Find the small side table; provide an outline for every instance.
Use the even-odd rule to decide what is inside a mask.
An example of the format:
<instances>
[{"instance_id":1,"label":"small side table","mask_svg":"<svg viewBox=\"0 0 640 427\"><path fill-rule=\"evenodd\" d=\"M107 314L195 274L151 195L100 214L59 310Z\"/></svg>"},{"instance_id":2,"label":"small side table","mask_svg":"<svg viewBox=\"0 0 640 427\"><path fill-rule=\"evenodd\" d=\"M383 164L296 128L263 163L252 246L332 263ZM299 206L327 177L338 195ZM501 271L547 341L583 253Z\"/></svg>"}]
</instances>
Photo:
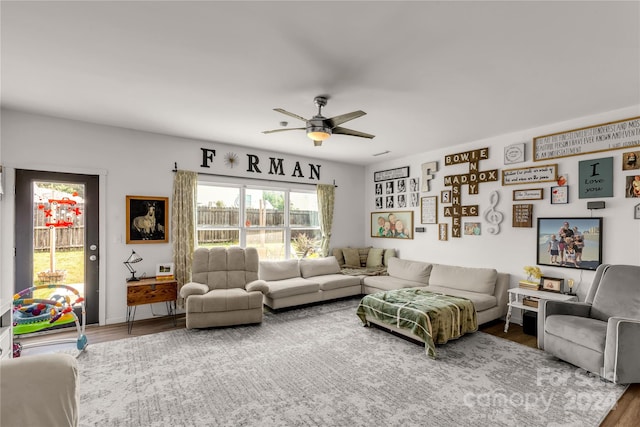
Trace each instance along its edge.
<instances>
[{"instance_id":1,"label":"small side table","mask_svg":"<svg viewBox=\"0 0 640 427\"><path fill-rule=\"evenodd\" d=\"M128 333L131 334L137 306L139 305L165 302L167 309L167 316L173 316L174 326L177 326L176 313L177 289L177 281L173 280L159 280L155 278L145 278L138 281L127 282L127 316L126 320L128 328Z\"/></svg>"},{"instance_id":2,"label":"small side table","mask_svg":"<svg viewBox=\"0 0 640 427\"><path fill-rule=\"evenodd\" d=\"M504 332L508 332L509 325L513 308L516 308L522 310L522 312L527 311L538 312L538 307L526 305L522 302L524 297L533 297L539 299L539 304L545 300L568 301L577 301L577 296L565 294L521 288L510 288L508 292L509 299Z\"/></svg>"}]
</instances>

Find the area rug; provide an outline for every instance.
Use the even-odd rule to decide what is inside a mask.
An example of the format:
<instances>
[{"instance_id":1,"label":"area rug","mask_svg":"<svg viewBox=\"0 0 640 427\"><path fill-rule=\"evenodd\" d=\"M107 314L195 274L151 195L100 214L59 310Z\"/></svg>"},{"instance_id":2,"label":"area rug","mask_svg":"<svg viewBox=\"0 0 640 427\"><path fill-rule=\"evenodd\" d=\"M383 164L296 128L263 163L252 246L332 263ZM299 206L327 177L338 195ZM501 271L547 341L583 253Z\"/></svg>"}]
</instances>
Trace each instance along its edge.
<instances>
[{"instance_id":1,"label":"area rug","mask_svg":"<svg viewBox=\"0 0 640 427\"><path fill-rule=\"evenodd\" d=\"M355 313L357 301L353 299L276 313L267 313L262 325L203 330L180 330L92 345L78 359L80 366L80 425L85 426L511 426L598 426L626 388L608 383L534 349L480 332L467 335L438 348L438 360L427 357L422 346L375 328L364 328Z\"/></svg>"}]
</instances>

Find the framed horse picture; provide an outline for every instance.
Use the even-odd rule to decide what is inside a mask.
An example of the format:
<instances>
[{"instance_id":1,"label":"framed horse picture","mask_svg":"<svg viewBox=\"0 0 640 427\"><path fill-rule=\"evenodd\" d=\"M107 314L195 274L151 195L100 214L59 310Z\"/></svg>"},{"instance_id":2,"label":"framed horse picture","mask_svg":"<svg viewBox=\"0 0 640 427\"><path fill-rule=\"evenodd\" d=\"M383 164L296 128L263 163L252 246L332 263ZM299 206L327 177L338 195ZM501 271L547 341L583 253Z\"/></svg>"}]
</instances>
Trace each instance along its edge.
<instances>
[{"instance_id":1,"label":"framed horse picture","mask_svg":"<svg viewBox=\"0 0 640 427\"><path fill-rule=\"evenodd\" d=\"M168 197L126 196L126 244L133 244L160 243L167 243L169 234L168 223Z\"/></svg>"}]
</instances>

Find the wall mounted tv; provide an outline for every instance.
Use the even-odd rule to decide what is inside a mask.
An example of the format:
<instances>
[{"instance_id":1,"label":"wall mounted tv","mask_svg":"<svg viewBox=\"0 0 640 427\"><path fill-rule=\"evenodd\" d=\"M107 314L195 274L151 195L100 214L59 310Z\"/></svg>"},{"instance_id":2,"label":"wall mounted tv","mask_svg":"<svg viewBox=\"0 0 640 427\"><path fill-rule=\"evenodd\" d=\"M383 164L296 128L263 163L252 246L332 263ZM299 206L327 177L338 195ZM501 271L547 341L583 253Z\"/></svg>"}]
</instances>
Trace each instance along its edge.
<instances>
[{"instance_id":1,"label":"wall mounted tv","mask_svg":"<svg viewBox=\"0 0 640 427\"><path fill-rule=\"evenodd\" d=\"M537 254L537 264L550 266L589 270L595 270L602 262L602 217L559 217L557 218L538 218L537 223L538 241Z\"/></svg>"}]
</instances>

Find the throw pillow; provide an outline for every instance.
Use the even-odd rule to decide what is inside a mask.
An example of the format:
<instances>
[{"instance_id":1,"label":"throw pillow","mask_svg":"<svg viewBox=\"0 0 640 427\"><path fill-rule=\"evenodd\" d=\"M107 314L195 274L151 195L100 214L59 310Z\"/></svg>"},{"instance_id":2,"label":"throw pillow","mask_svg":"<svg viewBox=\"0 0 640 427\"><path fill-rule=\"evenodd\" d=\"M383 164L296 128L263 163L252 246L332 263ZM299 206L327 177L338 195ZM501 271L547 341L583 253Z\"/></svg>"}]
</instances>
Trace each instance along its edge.
<instances>
[{"instance_id":1,"label":"throw pillow","mask_svg":"<svg viewBox=\"0 0 640 427\"><path fill-rule=\"evenodd\" d=\"M325 275L336 274L340 273L340 267L335 257L333 256L323 258L317 258L301 259L299 262L301 274L303 278Z\"/></svg>"},{"instance_id":2,"label":"throw pillow","mask_svg":"<svg viewBox=\"0 0 640 427\"><path fill-rule=\"evenodd\" d=\"M337 249L333 249L333 255L337 260L339 265L344 265L344 261L343 250L340 248L335 248Z\"/></svg>"},{"instance_id":3,"label":"throw pillow","mask_svg":"<svg viewBox=\"0 0 640 427\"><path fill-rule=\"evenodd\" d=\"M366 265L369 249L372 247L366 247L362 248L358 248L358 251L360 259L360 265L361 267L365 267Z\"/></svg>"},{"instance_id":4,"label":"throw pillow","mask_svg":"<svg viewBox=\"0 0 640 427\"><path fill-rule=\"evenodd\" d=\"M383 264L383 255L384 249L380 248L371 248L369 250L367 259L366 263L366 267L370 268L371 267L381 267Z\"/></svg>"},{"instance_id":5,"label":"throw pillow","mask_svg":"<svg viewBox=\"0 0 640 427\"><path fill-rule=\"evenodd\" d=\"M357 268L361 268L359 252L357 248L344 248L342 251L344 256L345 262L344 266L348 267Z\"/></svg>"},{"instance_id":6,"label":"throw pillow","mask_svg":"<svg viewBox=\"0 0 640 427\"><path fill-rule=\"evenodd\" d=\"M396 257L396 253L395 249L386 249L384 253L384 266L388 266L389 264L388 262L391 257Z\"/></svg>"}]
</instances>

